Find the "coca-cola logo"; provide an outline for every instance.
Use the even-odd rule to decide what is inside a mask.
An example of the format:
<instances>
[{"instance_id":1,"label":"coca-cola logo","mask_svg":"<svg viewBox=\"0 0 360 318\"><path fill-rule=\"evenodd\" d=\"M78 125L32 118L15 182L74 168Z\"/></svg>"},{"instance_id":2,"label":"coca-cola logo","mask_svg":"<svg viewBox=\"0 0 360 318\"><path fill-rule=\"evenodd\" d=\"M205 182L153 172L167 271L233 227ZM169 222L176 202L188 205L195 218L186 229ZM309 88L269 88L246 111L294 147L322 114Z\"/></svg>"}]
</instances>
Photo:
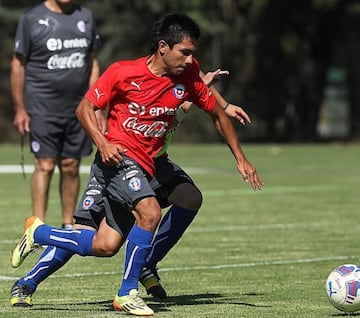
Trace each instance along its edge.
<instances>
[{"instance_id":1,"label":"coca-cola logo","mask_svg":"<svg viewBox=\"0 0 360 318\"><path fill-rule=\"evenodd\" d=\"M155 121L151 124L147 124L138 122L138 118L134 117L129 117L124 121L122 125L124 129L133 131L136 134L142 134L146 137L156 137L158 138L164 136L166 133L166 128L169 124L168 122L160 121Z\"/></svg>"},{"instance_id":2,"label":"coca-cola logo","mask_svg":"<svg viewBox=\"0 0 360 318\"><path fill-rule=\"evenodd\" d=\"M80 68L84 67L85 63L85 54L77 52L67 56L61 56L58 54L56 54L49 58L47 65L47 66L49 70L60 69L69 69Z\"/></svg>"}]
</instances>

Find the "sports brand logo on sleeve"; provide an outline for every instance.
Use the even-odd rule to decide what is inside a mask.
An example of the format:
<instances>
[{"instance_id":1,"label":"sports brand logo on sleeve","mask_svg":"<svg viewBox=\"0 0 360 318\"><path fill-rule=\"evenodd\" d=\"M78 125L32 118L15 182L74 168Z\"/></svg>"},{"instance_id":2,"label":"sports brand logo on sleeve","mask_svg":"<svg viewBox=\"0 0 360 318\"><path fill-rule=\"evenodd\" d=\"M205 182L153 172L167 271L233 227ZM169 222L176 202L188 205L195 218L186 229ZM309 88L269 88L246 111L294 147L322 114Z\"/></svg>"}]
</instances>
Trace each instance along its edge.
<instances>
[{"instance_id":1,"label":"sports brand logo on sleeve","mask_svg":"<svg viewBox=\"0 0 360 318\"><path fill-rule=\"evenodd\" d=\"M98 88L95 88L94 93L95 91L97 101L99 101L102 96L105 96L105 93L101 92L100 92Z\"/></svg>"}]
</instances>

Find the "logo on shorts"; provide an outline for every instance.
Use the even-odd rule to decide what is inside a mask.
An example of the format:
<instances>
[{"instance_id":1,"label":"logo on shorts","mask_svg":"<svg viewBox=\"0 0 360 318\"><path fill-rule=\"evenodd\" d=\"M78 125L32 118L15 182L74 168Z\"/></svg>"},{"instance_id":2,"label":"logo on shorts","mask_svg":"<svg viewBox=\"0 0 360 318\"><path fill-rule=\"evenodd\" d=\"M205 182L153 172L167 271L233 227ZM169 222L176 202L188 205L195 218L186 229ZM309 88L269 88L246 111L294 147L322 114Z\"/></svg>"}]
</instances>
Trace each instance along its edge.
<instances>
[{"instance_id":1,"label":"logo on shorts","mask_svg":"<svg viewBox=\"0 0 360 318\"><path fill-rule=\"evenodd\" d=\"M131 178L138 174L140 172L137 170L133 170L129 172L125 174L126 175L122 177L122 180L130 179Z\"/></svg>"},{"instance_id":2,"label":"logo on shorts","mask_svg":"<svg viewBox=\"0 0 360 318\"><path fill-rule=\"evenodd\" d=\"M84 200L83 199L82 207L86 210L88 210L94 203L94 198L91 196L86 196Z\"/></svg>"},{"instance_id":3,"label":"logo on shorts","mask_svg":"<svg viewBox=\"0 0 360 318\"><path fill-rule=\"evenodd\" d=\"M33 141L31 144L32 151L36 153L37 152L40 150L40 143L36 141Z\"/></svg>"},{"instance_id":4,"label":"logo on shorts","mask_svg":"<svg viewBox=\"0 0 360 318\"><path fill-rule=\"evenodd\" d=\"M86 190L86 195L97 195L101 194L101 191L96 189L91 189L87 191Z\"/></svg>"},{"instance_id":5,"label":"logo on shorts","mask_svg":"<svg viewBox=\"0 0 360 318\"><path fill-rule=\"evenodd\" d=\"M173 92L175 97L178 99L182 99L184 97L185 91L185 86L181 84L176 84L178 85L175 85Z\"/></svg>"},{"instance_id":6,"label":"logo on shorts","mask_svg":"<svg viewBox=\"0 0 360 318\"><path fill-rule=\"evenodd\" d=\"M128 187L130 191L138 191L142 188L142 184L140 179L137 177L133 177L129 180Z\"/></svg>"}]
</instances>

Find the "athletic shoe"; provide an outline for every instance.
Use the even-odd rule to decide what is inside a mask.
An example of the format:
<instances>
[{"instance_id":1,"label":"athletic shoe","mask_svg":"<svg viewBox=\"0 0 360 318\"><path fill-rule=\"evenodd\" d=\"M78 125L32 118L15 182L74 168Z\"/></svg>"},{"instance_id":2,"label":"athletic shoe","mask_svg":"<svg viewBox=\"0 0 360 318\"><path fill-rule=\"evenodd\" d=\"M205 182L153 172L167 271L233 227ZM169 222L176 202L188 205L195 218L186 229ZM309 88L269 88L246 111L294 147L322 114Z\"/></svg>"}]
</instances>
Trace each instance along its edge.
<instances>
[{"instance_id":1,"label":"athletic shoe","mask_svg":"<svg viewBox=\"0 0 360 318\"><path fill-rule=\"evenodd\" d=\"M158 274L156 269L144 268L143 269L139 280L140 280L141 284L146 288L147 294L151 294L153 296L161 299L165 299L167 296L165 289L162 286L160 282L160 278Z\"/></svg>"},{"instance_id":2,"label":"athletic shoe","mask_svg":"<svg viewBox=\"0 0 360 318\"><path fill-rule=\"evenodd\" d=\"M16 307L30 307L33 305L32 302L32 294L29 289L28 286L24 285L19 285L17 280L12 287L11 292L11 297L10 302L11 306Z\"/></svg>"},{"instance_id":3,"label":"athletic shoe","mask_svg":"<svg viewBox=\"0 0 360 318\"><path fill-rule=\"evenodd\" d=\"M73 224L67 224L63 223L61 227L64 229L69 230L71 230L73 226Z\"/></svg>"},{"instance_id":4,"label":"athletic shoe","mask_svg":"<svg viewBox=\"0 0 360 318\"><path fill-rule=\"evenodd\" d=\"M39 246L36 244L34 244L34 233L37 228L44 223L36 216L32 216L25 219L24 231L20 240L17 244L12 252L12 255L10 260L12 267L16 268L20 266L24 260L28 255L36 250Z\"/></svg>"},{"instance_id":5,"label":"athletic shoe","mask_svg":"<svg viewBox=\"0 0 360 318\"><path fill-rule=\"evenodd\" d=\"M116 295L113 301L113 306L115 310L126 312L128 314L138 316L150 316L154 315L154 311L149 307L146 304L139 296L139 294L138 290L134 289L130 290L129 295L121 296Z\"/></svg>"}]
</instances>

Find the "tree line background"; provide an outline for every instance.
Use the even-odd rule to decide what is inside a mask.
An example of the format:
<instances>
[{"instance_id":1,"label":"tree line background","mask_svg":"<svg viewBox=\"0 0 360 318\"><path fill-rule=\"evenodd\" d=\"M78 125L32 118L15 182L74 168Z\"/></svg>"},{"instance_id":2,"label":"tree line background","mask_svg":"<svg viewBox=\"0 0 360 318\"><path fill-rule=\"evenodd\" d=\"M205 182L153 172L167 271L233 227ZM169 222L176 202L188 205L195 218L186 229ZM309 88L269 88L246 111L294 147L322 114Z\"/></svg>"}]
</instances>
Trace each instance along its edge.
<instances>
[{"instance_id":1,"label":"tree line background","mask_svg":"<svg viewBox=\"0 0 360 318\"><path fill-rule=\"evenodd\" d=\"M227 100L244 108L252 118L252 124L244 128L236 125L242 140L257 142L312 142L326 140L337 140L354 141L360 138L360 1L356 0L158 0L106 0L98 1L84 0L79 3L93 10L103 42L99 55L102 71L115 60L134 58L148 54L148 37L150 28L155 19L164 12L175 11L186 13L199 23L203 33L196 54L205 72L219 67L230 71L230 75L215 84ZM24 10L41 2L28 0L0 0L0 131L0 143L19 141L18 135L12 123L14 113L10 94L9 71L13 45L13 39L19 17ZM176 141L199 142L211 142L220 140L208 117L197 109L193 109L177 133Z\"/></svg>"}]
</instances>

